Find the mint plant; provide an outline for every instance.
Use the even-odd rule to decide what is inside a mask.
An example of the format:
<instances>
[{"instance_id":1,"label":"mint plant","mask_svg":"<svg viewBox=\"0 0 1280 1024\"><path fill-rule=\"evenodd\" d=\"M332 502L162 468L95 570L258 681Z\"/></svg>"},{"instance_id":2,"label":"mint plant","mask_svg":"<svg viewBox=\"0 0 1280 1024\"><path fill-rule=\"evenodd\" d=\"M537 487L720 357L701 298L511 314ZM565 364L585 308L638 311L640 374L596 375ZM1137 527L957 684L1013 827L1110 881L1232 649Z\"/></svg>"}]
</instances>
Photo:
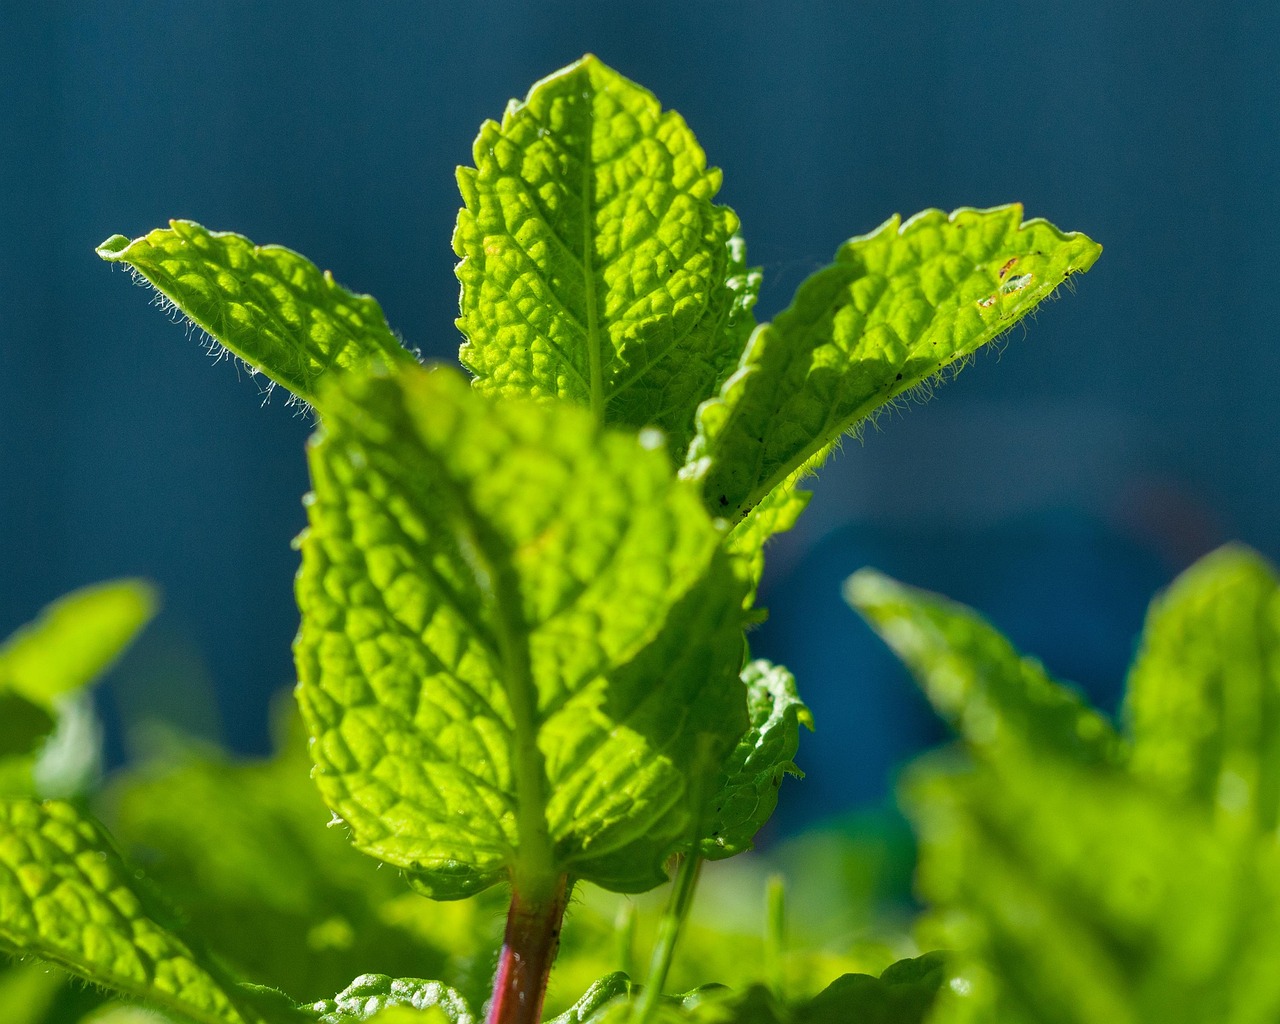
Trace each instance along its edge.
<instances>
[{"instance_id":1,"label":"mint plant","mask_svg":"<svg viewBox=\"0 0 1280 1024\"><path fill-rule=\"evenodd\" d=\"M393 333L374 299L350 293L298 254L180 220L134 240L114 235L98 249L103 259L128 266L219 344L313 409L319 423L307 453L312 483L298 579L297 693L317 789L358 850L398 870L418 893L453 901L502 885L509 894L507 924L487 1012L489 1024L538 1021L570 891L578 882L638 893L676 877L645 987L615 975L601 980L560 1021L921 1019L942 975L937 957L902 963L879 978L849 976L808 1002L762 987L669 999L661 991L703 861L741 853L771 813L809 715L787 670L750 657L747 640L767 539L793 525L810 497L799 485L867 416L994 340L1098 257L1097 244L1007 208L925 212L849 240L771 324L753 319L760 272L749 267L735 213L713 201L721 181L680 116L591 56L548 77L481 130L470 166L457 175L464 204L455 232L466 379L451 368L424 368ZM118 857L102 830L72 804L11 800L0 817L0 935L8 950L33 954L183 1018L204 1022L476 1020L476 1006L442 982L365 975L335 998L309 1004L243 981Z\"/></svg>"},{"instance_id":2,"label":"mint plant","mask_svg":"<svg viewBox=\"0 0 1280 1024\"><path fill-rule=\"evenodd\" d=\"M864 570L848 580L847 597L914 672L932 703L962 736L961 751L925 759L908 780L905 800L921 839L920 889L932 907L927 936L958 951L935 1020L946 1022L1268 1022L1280 1016L1280 929L1280 867L1275 839L1280 778L1280 583L1273 568L1251 550L1227 546L1194 564L1153 604L1128 679L1122 729L1118 729L970 610Z\"/></svg>"}]
</instances>

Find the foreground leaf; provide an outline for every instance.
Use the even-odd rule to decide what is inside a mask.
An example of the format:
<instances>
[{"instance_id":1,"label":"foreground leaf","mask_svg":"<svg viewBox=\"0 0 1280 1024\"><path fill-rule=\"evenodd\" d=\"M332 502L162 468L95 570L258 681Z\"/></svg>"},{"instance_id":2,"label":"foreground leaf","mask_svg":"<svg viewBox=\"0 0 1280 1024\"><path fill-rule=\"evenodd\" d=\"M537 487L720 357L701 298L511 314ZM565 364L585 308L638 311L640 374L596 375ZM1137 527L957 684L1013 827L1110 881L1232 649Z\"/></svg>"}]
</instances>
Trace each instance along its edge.
<instances>
[{"instance_id":1,"label":"foreground leaf","mask_svg":"<svg viewBox=\"0 0 1280 1024\"><path fill-rule=\"evenodd\" d=\"M665 455L630 436L601 429L584 409L515 401L488 403L450 372L415 371L350 380L327 397L325 426L309 454L314 486L298 590L303 620L297 646L300 704L312 735L317 784L363 850L411 871L428 894L453 898L484 888L509 871L562 871L622 891L648 888L664 879L661 862L691 830L687 794L696 773L696 751L709 740L722 757L747 727L741 681L741 588L693 491L673 479Z\"/></svg>"},{"instance_id":2,"label":"foreground leaf","mask_svg":"<svg viewBox=\"0 0 1280 1024\"><path fill-rule=\"evenodd\" d=\"M500 124L486 121L474 146L475 168L459 169L458 180L464 201L454 238L461 292L462 363L476 375L475 386L491 394L566 398L590 407L605 422L636 427L654 424L668 433L671 452L681 458L693 433L694 410L730 373L750 330L758 276L746 270L741 242L730 240L739 223L733 212L712 202L721 180L678 113L662 110L652 94L589 56L537 83L523 102L511 102Z\"/></svg>"},{"instance_id":3,"label":"foreground leaf","mask_svg":"<svg viewBox=\"0 0 1280 1024\"><path fill-rule=\"evenodd\" d=\"M57 964L90 981L146 1001L204 1024L252 1024L258 1017L241 1015L239 1001L215 975L217 971L173 932L145 894L138 889L133 872L123 864L102 832L67 803L25 800L0 800L0 949L15 955L33 955Z\"/></svg>"},{"instance_id":4,"label":"foreground leaf","mask_svg":"<svg viewBox=\"0 0 1280 1024\"><path fill-rule=\"evenodd\" d=\"M1128 685L1127 715L1134 739L1133 770L1141 777L1231 820L1250 820L1262 831L1275 830L1280 812L1280 586L1273 570L1256 552L1228 546L1199 561L1153 603Z\"/></svg>"},{"instance_id":5,"label":"foreground leaf","mask_svg":"<svg viewBox=\"0 0 1280 1024\"><path fill-rule=\"evenodd\" d=\"M852 239L839 249L833 264L803 282L789 308L754 333L737 369L718 395L699 409L696 437L689 451L688 473L700 480L708 509L735 522L788 477L830 449L839 437L876 409L999 336L1074 275L1090 268L1101 249L1082 234L1064 234L1043 220L1023 221L1019 205L986 210L926 211L903 223L896 215L871 234Z\"/></svg>"},{"instance_id":6,"label":"foreground leaf","mask_svg":"<svg viewBox=\"0 0 1280 1024\"><path fill-rule=\"evenodd\" d=\"M1020 655L1007 640L972 610L931 593L902 585L868 568L848 578L844 595L915 675L936 710L963 736L972 749L985 757L1010 751L1034 757L1050 754L1087 764L1119 763L1124 757L1120 739L1105 718L1088 706L1076 692L1050 679L1040 662Z\"/></svg>"},{"instance_id":7,"label":"foreground leaf","mask_svg":"<svg viewBox=\"0 0 1280 1024\"><path fill-rule=\"evenodd\" d=\"M779 788L785 775L803 776L792 760L798 750L800 725L813 729L812 714L798 696L794 676L786 669L758 659L745 666L741 675L746 686L750 726L723 764L712 801L710 822L700 846L702 856L719 860L751 848L754 836L771 816L777 804Z\"/></svg>"},{"instance_id":8,"label":"foreground leaf","mask_svg":"<svg viewBox=\"0 0 1280 1024\"><path fill-rule=\"evenodd\" d=\"M239 234L210 231L192 221L172 220L168 229L158 229L131 241L120 234L110 237L97 249L105 261L125 263L152 284L189 319L235 355L306 402L314 405L321 379L331 371L350 369L374 360L391 365L413 359L393 335L377 302L371 296L350 293L300 254L278 245L257 246Z\"/></svg>"}]
</instances>

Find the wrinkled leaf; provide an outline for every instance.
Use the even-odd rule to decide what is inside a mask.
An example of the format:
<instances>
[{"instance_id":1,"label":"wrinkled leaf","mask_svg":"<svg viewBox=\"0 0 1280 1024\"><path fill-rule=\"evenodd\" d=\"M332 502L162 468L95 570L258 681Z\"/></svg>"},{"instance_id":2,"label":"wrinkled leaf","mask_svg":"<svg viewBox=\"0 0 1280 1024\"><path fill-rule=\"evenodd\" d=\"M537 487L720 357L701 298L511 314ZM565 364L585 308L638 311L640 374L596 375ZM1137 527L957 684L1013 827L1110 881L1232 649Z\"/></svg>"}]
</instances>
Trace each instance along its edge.
<instances>
[{"instance_id":1,"label":"wrinkled leaf","mask_svg":"<svg viewBox=\"0 0 1280 1024\"><path fill-rule=\"evenodd\" d=\"M697 752L709 736L723 757L747 727L741 682L741 589L692 490L673 479L664 453L644 447L645 439L601 429L585 410L559 405L486 401L450 372L409 372L350 380L327 398L325 425L309 453L314 485L297 595L303 616L298 644L299 700L312 735L317 783L330 806L348 823L359 848L411 871L428 894L452 898L482 889L533 855L584 879L623 891L648 888L664 879L661 862L691 829L686 798Z\"/></svg>"},{"instance_id":2,"label":"wrinkled leaf","mask_svg":"<svg viewBox=\"0 0 1280 1024\"><path fill-rule=\"evenodd\" d=\"M750 313L758 287L758 274L747 270L735 213L712 202L721 180L679 114L662 109L651 93L589 56L537 83L523 102L511 102L500 123L486 121L474 146L475 168L460 168L457 178L464 201L454 238L461 292L459 326L466 338L459 357L483 392L506 396L559 397L587 405L605 422L636 427L654 424L668 433L671 453L681 458L692 435L695 409L729 374L754 323Z\"/></svg>"},{"instance_id":3,"label":"wrinkled leaf","mask_svg":"<svg viewBox=\"0 0 1280 1024\"><path fill-rule=\"evenodd\" d=\"M119 858L99 829L67 803L12 799L0 801L0 948L15 955L32 955L54 962L90 981L146 1001L205 1024L251 1024L260 1019L252 1013L242 1014L241 996L230 991L213 966L173 932L160 911L136 883L134 874Z\"/></svg>"},{"instance_id":4,"label":"wrinkled leaf","mask_svg":"<svg viewBox=\"0 0 1280 1024\"><path fill-rule=\"evenodd\" d=\"M1199 561L1153 603L1128 685L1127 715L1134 739L1133 769L1141 777L1231 819L1252 819L1260 830L1275 830L1280 809L1280 593L1274 571L1256 552L1228 546Z\"/></svg>"},{"instance_id":5,"label":"wrinkled leaf","mask_svg":"<svg viewBox=\"0 0 1280 1024\"><path fill-rule=\"evenodd\" d=\"M1076 692L1050 679L1040 662L1020 655L1010 643L972 610L934 594L897 583L874 570L863 569L848 579L844 595L915 675L936 710L963 736L971 748L983 756L997 756L1006 751L1038 757L1050 753L1084 763L1118 763L1123 757L1120 740L1106 719L1088 706Z\"/></svg>"},{"instance_id":6,"label":"wrinkled leaf","mask_svg":"<svg viewBox=\"0 0 1280 1024\"><path fill-rule=\"evenodd\" d=\"M260 371L307 403L314 404L320 381L332 370L348 370L374 360L390 365L413 359L390 330L379 305L372 297L349 292L301 255L279 245L256 246L240 234L210 231L192 221L172 220L168 229L158 229L131 241L120 234L110 237L97 250L105 261L125 263L144 278L191 321L256 371Z\"/></svg>"},{"instance_id":7,"label":"wrinkled leaf","mask_svg":"<svg viewBox=\"0 0 1280 1024\"><path fill-rule=\"evenodd\" d=\"M1002 334L1069 279L1091 267L1101 249L1082 234L1064 234L1043 220L1022 221L1022 208L1015 205L988 210L924 211L904 223L896 215L872 233L846 241L831 264L801 284L790 307L754 333L738 367L717 396L699 408L696 436L689 452L689 474L700 480L707 508L736 522L778 485L826 450L843 434L876 409Z\"/></svg>"},{"instance_id":8,"label":"wrinkled leaf","mask_svg":"<svg viewBox=\"0 0 1280 1024\"><path fill-rule=\"evenodd\" d=\"M794 677L786 668L756 659L743 668L742 677L746 685L750 726L723 764L712 800L710 822L700 846L702 855L710 859L727 858L750 848L754 837L776 808L779 788L785 775L803 776L793 761L799 744L800 725L813 729L812 715L798 696Z\"/></svg>"}]
</instances>

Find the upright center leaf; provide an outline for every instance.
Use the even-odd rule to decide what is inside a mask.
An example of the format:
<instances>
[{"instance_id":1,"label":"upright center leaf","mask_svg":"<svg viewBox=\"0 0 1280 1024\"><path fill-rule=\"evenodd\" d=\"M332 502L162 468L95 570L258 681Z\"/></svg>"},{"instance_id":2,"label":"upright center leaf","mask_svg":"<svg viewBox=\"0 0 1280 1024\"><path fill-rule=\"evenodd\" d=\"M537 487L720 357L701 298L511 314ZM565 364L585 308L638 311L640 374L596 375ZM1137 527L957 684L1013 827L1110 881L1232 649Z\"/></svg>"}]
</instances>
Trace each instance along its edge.
<instances>
[{"instance_id":1,"label":"upright center leaf","mask_svg":"<svg viewBox=\"0 0 1280 1024\"><path fill-rule=\"evenodd\" d=\"M692 487L675 479L665 455L636 437L602 428L585 410L557 404L484 400L450 372L407 368L394 376L348 377L326 395L324 428L309 454L314 485L298 589L302 625L297 646L300 702L312 734L318 785L362 849L417 874L421 887L436 897L465 896L507 873L541 878L565 872L625 891L646 888L662 880L661 861L693 828L685 798L705 739L722 756L746 729L745 696L740 680L742 590Z\"/></svg>"},{"instance_id":2,"label":"upright center leaf","mask_svg":"<svg viewBox=\"0 0 1280 1024\"><path fill-rule=\"evenodd\" d=\"M658 425L669 434L671 452L681 457L692 435L694 409L731 372L751 327L754 278L743 268L743 246L730 240L739 223L734 212L711 202L722 181L680 115L662 109L652 94L589 56L535 85L523 103L512 102L500 123L486 122L474 146L475 168L460 168L458 179L465 205L459 214L454 240L462 289L459 327L467 338L459 356L484 392L567 398L590 406L600 420L630 426Z\"/></svg>"}]
</instances>

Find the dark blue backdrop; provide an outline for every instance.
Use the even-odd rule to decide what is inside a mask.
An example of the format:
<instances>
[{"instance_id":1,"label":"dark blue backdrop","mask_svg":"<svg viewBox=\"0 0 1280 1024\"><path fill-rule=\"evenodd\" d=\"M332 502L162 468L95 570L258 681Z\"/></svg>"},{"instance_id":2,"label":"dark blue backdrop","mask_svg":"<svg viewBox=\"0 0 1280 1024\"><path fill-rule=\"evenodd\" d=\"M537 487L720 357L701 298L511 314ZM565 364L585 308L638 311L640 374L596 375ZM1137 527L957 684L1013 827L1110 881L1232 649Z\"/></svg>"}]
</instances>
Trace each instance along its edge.
<instances>
[{"instance_id":1,"label":"dark blue backdrop","mask_svg":"<svg viewBox=\"0 0 1280 1024\"><path fill-rule=\"evenodd\" d=\"M382 302L392 324L431 357L453 358L453 166L466 160L478 124L541 76L590 49L682 111L725 176L723 199L739 210L754 259L766 268L763 315L774 314L846 236L872 229L891 212L1023 200L1029 213L1091 233L1107 250L1080 285L922 407L886 417L829 468L803 527L777 545L766 595L775 617L756 637L756 650L794 663L820 723L804 759L817 770L795 793L792 822L884 792L888 771L935 728L909 689L838 597L838 581L865 562L976 603L1051 665L1113 703L1148 593L1196 555L1229 536L1278 553L1280 373L1272 231L1280 216L1280 77L1274 68L1280 11L1273 2L996 4L961 0L535 4L337 3L0 3L0 78L5 111L0 160L0 632L66 588L126 572L155 578L166 591L166 613L103 695L108 715L154 711L224 733L241 749L265 748L267 695L291 683L293 536L302 525L304 421L277 399L262 409L254 384L209 359L92 251L110 233L138 234L177 215L293 247Z\"/></svg>"}]
</instances>

